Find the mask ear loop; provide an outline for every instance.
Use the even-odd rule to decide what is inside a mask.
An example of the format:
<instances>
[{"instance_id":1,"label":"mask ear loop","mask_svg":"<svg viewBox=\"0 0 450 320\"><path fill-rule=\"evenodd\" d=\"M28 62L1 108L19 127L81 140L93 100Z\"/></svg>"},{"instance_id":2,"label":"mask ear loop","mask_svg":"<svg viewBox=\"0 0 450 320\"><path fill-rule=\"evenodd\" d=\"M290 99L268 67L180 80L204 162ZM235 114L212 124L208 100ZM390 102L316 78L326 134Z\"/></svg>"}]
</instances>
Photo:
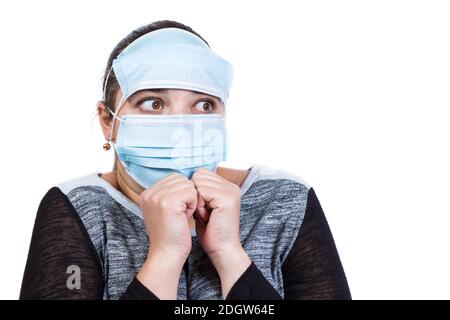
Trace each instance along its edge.
<instances>
[{"instance_id":1,"label":"mask ear loop","mask_svg":"<svg viewBox=\"0 0 450 320\"><path fill-rule=\"evenodd\" d=\"M116 118L118 121L122 121L122 118L117 115L118 112L123 105L126 99L123 98L125 97L122 97L119 102L116 108L116 112L112 111L108 106L107 108L109 111L113 116L112 124L108 140L108 142L111 142L112 140L112 134L114 130L115 120Z\"/></svg>"}]
</instances>

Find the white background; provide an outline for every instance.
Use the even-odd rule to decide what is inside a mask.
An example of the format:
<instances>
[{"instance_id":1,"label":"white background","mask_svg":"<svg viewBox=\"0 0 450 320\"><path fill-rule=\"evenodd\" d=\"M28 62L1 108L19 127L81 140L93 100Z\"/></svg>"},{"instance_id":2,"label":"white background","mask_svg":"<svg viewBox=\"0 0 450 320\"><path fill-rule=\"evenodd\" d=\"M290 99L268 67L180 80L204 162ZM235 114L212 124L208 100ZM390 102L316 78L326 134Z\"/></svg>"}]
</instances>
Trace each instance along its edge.
<instances>
[{"instance_id":1,"label":"white background","mask_svg":"<svg viewBox=\"0 0 450 320\"><path fill-rule=\"evenodd\" d=\"M97 171L108 172L112 165L112 152L107 153L102 150L103 139L95 112L96 101L101 98L101 77L111 50L125 36L135 28L163 18L188 24L207 40L214 51L231 61L235 68L235 76L229 102L230 159L223 166L246 168L255 163L286 170L298 175L314 187L329 221L354 299L450 299L449 217L450 211L449 165L450 39L450 6L448 1L278 1L272 2L252 1L72 1L14 1L0 3L0 40L1 144L0 299L14 299L18 297L35 215L40 201L47 190L60 182Z\"/></svg>"}]
</instances>

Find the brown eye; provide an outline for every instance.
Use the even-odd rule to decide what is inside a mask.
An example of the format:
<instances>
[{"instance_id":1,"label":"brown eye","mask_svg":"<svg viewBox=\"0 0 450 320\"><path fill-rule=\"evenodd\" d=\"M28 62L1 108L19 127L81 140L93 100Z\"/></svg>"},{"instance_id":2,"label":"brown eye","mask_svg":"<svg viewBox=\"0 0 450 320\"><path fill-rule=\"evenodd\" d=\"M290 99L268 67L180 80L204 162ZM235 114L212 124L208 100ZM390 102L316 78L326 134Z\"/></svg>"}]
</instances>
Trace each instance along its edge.
<instances>
[{"instance_id":1,"label":"brown eye","mask_svg":"<svg viewBox=\"0 0 450 320\"><path fill-rule=\"evenodd\" d=\"M196 110L202 112L212 112L213 110L213 104L209 101L204 100L199 102L195 105Z\"/></svg>"},{"instance_id":2,"label":"brown eye","mask_svg":"<svg viewBox=\"0 0 450 320\"><path fill-rule=\"evenodd\" d=\"M163 107L159 99L147 98L143 100L139 102L138 101L138 106L144 111L160 111Z\"/></svg>"}]
</instances>

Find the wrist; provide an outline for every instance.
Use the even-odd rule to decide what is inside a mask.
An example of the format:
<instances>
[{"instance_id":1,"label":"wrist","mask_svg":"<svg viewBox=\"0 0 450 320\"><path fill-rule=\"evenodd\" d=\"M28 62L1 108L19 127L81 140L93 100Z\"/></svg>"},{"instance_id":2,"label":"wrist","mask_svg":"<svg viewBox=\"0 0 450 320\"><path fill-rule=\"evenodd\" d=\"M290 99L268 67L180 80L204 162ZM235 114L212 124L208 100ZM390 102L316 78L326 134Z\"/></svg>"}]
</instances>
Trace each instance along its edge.
<instances>
[{"instance_id":1,"label":"wrist","mask_svg":"<svg viewBox=\"0 0 450 320\"><path fill-rule=\"evenodd\" d=\"M248 268L251 264L251 259L245 251L242 246L238 247L225 249L215 254L210 256L210 260L211 260L220 277L222 289L222 293L224 298L225 299L231 289L236 282Z\"/></svg>"},{"instance_id":2,"label":"wrist","mask_svg":"<svg viewBox=\"0 0 450 320\"><path fill-rule=\"evenodd\" d=\"M144 264L138 274L137 279L155 295L162 300L176 300L178 291L179 280L183 265L180 259L168 256L158 252L150 252Z\"/></svg>"},{"instance_id":3,"label":"wrist","mask_svg":"<svg viewBox=\"0 0 450 320\"><path fill-rule=\"evenodd\" d=\"M226 270L233 267L233 263L238 263L244 260L248 255L240 243L234 245L227 245L223 247L212 252L209 252L208 255L215 268L221 270Z\"/></svg>"}]
</instances>

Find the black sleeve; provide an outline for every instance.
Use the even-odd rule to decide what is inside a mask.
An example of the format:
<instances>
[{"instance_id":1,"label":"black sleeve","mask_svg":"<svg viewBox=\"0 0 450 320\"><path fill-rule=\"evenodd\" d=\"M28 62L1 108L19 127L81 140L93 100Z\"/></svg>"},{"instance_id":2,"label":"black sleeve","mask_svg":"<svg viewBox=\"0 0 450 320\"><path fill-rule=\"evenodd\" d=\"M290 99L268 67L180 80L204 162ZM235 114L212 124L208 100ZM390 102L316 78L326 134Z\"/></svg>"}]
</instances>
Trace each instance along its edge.
<instances>
[{"instance_id":1,"label":"black sleeve","mask_svg":"<svg viewBox=\"0 0 450 320\"><path fill-rule=\"evenodd\" d=\"M20 293L20 299L103 299L103 286L104 288L102 273L101 261L87 232L79 216L65 194L58 187L53 187L46 194L40 203L35 221ZM123 296L128 297L153 298L150 294L137 288L134 279Z\"/></svg>"},{"instance_id":2,"label":"black sleeve","mask_svg":"<svg viewBox=\"0 0 450 320\"><path fill-rule=\"evenodd\" d=\"M239 278L233 286L227 296L225 300L247 300L251 299L256 300L281 300L282 298L278 293L271 285L254 263L253 260L251 264L247 269ZM141 300L145 299L150 300L160 299L155 295L135 277L124 294L120 299L127 300Z\"/></svg>"},{"instance_id":3,"label":"black sleeve","mask_svg":"<svg viewBox=\"0 0 450 320\"><path fill-rule=\"evenodd\" d=\"M332 234L323 211L314 190L311 187L308 194L307 206L303 222L296 240L287 257L282 266L282 270L284 286L285 299L288 300L306 299L311 300L318 299L337 300L352 299L347 281L333 238Z\"/></svg>"},{"instance_id":4,"label":"black sleeve","mask_svg":"<svg viewBox=\"0 0 450 320\"><path fill-rule=\"evenodd\" d=\"M276 290L271 285L258 268L252 261L250 266L247 269L236 282L231 289L226 298L226 300L282 300L282 298Z\"/></svg>"},{"instance_id":5,"label":"black sleeve","mask_svg":"<svg viewBox=\"0 0 450 320\"><path fill-rule=\"evenodd\" d=\"M145 286L138 280L136 276L135 276L125 292L120 298L120 300L160 300L152 291Z\"/></svg>"},{"instance_id":6,"label":"black sleeve","mask_svg":"<svg viewBox=\"0 0 450 320\"><path fill-rule=\"evenodd\" d=\"M239 278L233 286L227 296L225 300L247 300L251 299L258 300L281 300L282 298L278 293L271 285L254 263L253 260L251 264ZM145 299L150 300L159 300L159 298L154 294L137 279L137 277L134 277L127 290L120 300L141 300Z\"/></svg>"}]
</instances>

